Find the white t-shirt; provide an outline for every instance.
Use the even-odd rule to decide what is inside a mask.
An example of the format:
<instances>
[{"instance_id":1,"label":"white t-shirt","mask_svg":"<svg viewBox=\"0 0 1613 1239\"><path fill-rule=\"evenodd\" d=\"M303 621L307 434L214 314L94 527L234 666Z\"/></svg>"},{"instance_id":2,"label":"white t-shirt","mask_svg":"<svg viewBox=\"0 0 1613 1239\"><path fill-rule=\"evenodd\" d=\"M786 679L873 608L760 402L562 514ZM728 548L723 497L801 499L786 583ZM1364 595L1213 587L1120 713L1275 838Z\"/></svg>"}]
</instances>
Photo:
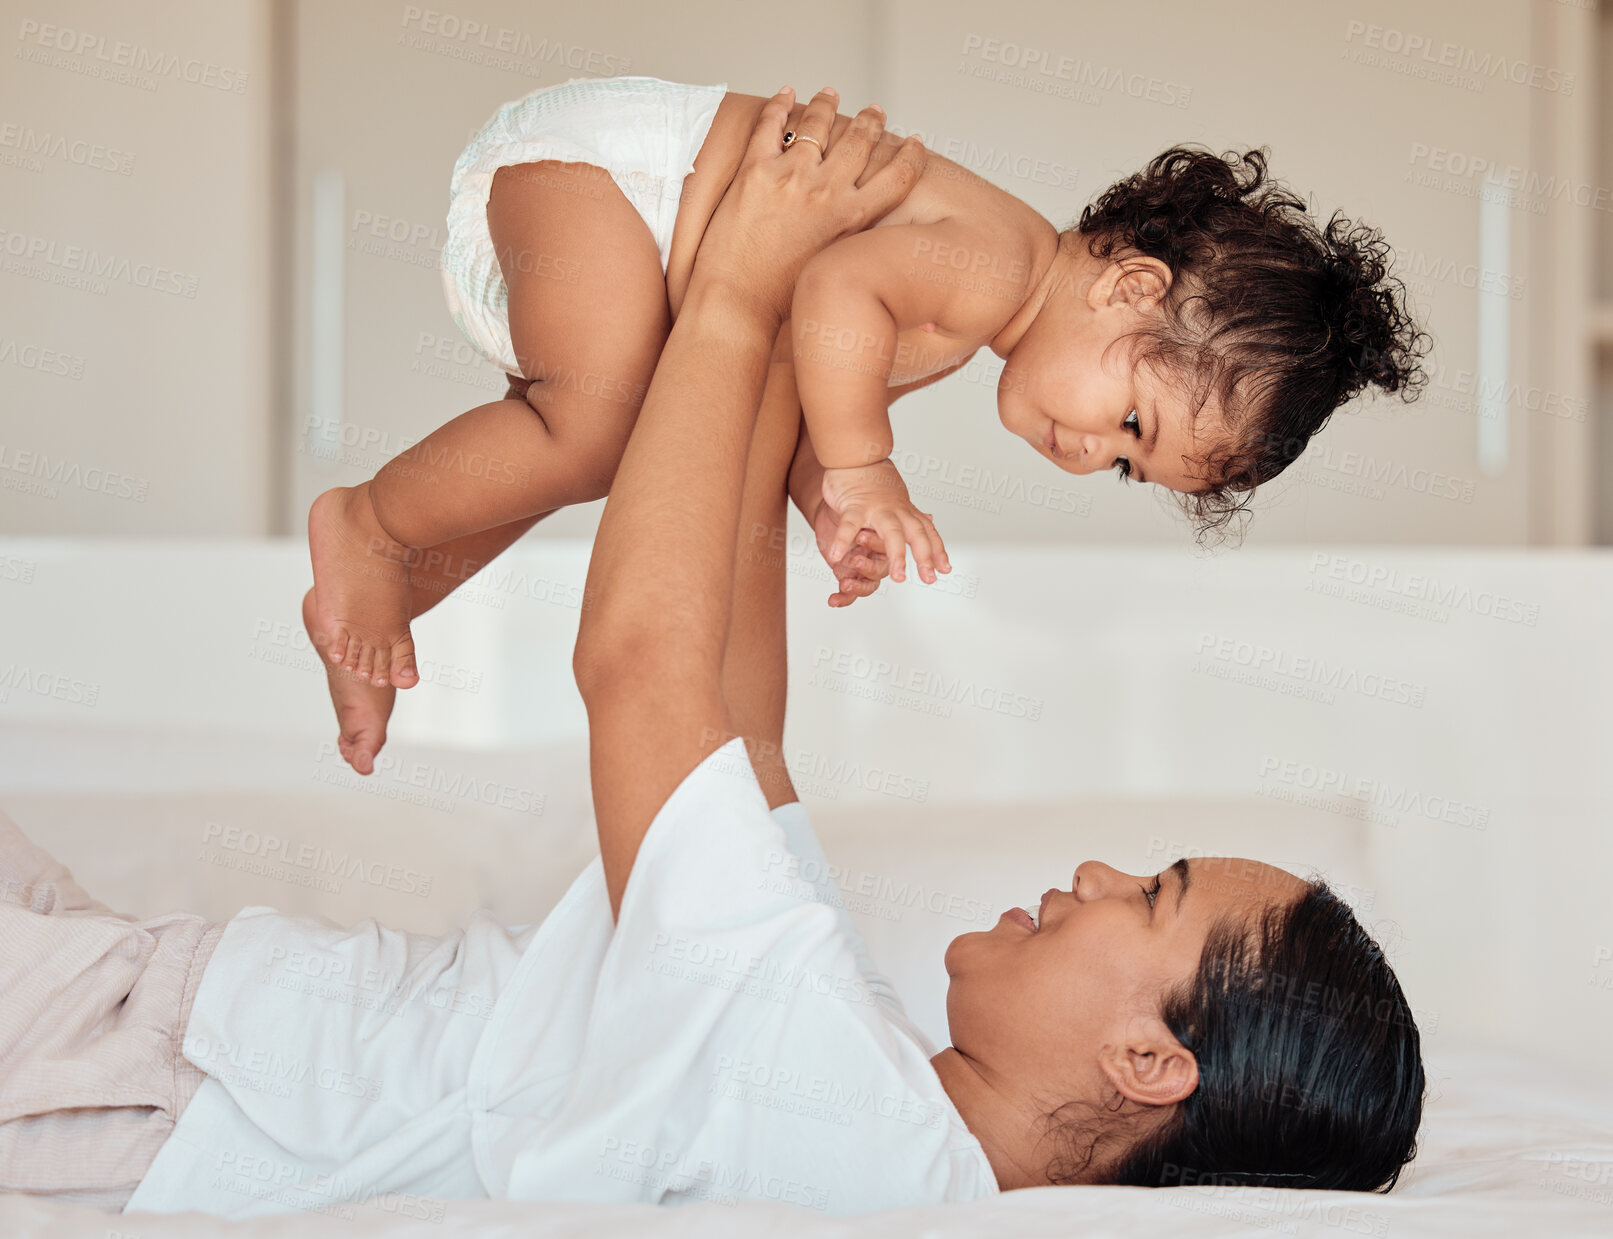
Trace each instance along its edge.
<instances>
[{"instance_id":1,"label":"white t-shirt","mask_svg":"<svg viewBox=\"0 0 1613 1239\"><path fill-rule=\"evenodd\" d=\"M613 927L601 863L593 861L539 926L507 928L479 912L459 934L440 939L385 930L369 920L349 930L251 907L232 920L205 972L185 1036L185 1056L209 1074L126 1207L159 1211L204 1210L238 1218L305 1208L344 1214L372 1207L411 1217L441 1215L435 1199L494 1195L516 1199L656 1203L776 1201L838 1214L978 1198L998 1191L991 1167L928 1062L935 1052L870 961L835 888L804 809L792 804L769 814L740 740L712 753L669 797L646 832Z\"/></svg>"}]
</instances>

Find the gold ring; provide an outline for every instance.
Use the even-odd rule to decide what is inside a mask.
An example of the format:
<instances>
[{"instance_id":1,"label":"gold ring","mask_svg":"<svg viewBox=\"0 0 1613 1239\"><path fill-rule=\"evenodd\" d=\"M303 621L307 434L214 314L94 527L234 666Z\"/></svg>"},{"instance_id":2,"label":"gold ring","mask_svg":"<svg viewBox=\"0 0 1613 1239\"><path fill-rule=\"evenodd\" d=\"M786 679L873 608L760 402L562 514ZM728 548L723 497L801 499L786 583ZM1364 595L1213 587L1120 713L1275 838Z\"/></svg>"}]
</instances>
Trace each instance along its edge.
<instances>
[{"instance_id":1,"label":"gold ring","mask_svg":"<svg viewBox=\"0 0 1613 1239\"><path fill-rule=\"evenodd\" d=\"M821 156L825 153L823 145L819 140L808 135L798 133L792 130L785 133L783 140L783 146L787 149L798 141L807 141L818 147Z\"/></svg>"}]
</instances>

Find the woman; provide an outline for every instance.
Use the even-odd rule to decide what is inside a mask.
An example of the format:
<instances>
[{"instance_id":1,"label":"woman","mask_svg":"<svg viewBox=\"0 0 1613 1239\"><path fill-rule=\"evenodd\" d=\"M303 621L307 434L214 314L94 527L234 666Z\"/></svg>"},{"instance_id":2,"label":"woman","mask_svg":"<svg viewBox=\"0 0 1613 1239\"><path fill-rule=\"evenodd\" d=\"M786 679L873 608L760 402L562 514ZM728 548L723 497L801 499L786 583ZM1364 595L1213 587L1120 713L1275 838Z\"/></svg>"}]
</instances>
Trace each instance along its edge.
<instances>
[{"instance_id":1,"label":"woman","mask_svg":"<svg viewBox=\"0 0 1613 1239\"><path fill-rule=\"evenodd\" d=\"M812 142L782 148L786 96L764 108L747 160L716 217L617 476L596 543L574 666L590 717L592 777L601 853L540 926L504 928L481 913L447 939L395 933L367 921L350 931L253 907L231 920L202 968L195 943L218 930L178 917L133 926L89 905L67 874L12 837L5 920L13 940L41 942L63 924L78 930L11 971L0 1031L51 1029L8 1039L0 1116L40 1122L5 1145L5 1188L71 1194L117 1208L118 1176L149 1156L133 1112L165 1136L126 1207L252 1214L367 1205L423 1217L455 1197L622 1201L775 1200L839 1213L976 1197L1051 1182L1244 1182L1369 1189L1389 1185L1412 1150L1423 1087L1416 1031L1385 960L1331 895L1256 862L1190 860L1149 881L1087 863L1040 905L948 947L950 1047L935 1054L871 965L844 911L799 874L826 870L777 753L783 718L782 566L742 532L778 523L799 410L758 404L792 275L814 250L885 211L915 179L923 155L912 146L860 189L853 187L881 128L869 111L821 157ZM63 1001L87 1012L98 968L128 987L106 1010L140 1010L140 1026L55 1018ZM820 94L799 131L824 142L833 104ZM83 1070L52 1076L29 1051L41 1041ZM47 1104L75 1080L72 1118ZM161 959L164 972L147 986L142 966Z\"/></svg>"}]
</instances>

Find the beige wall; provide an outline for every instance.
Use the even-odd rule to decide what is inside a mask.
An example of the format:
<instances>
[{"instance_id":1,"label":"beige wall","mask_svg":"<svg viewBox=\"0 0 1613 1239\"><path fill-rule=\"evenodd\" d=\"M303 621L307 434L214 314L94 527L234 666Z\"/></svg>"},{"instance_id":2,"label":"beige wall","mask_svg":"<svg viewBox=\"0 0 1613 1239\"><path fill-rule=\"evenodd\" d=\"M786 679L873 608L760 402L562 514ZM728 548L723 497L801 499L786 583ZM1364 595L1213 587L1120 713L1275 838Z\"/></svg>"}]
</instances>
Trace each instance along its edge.
<instances>
[{"instance_id":1,"label":"beige wall","mask_svg":"<svg viewBox=\"0 0 1613 1239\"><path fill-rule=\"evenodd\" d=\"M1376 25L1484 49L1527 46L1526 6L1441 4L1062 5L1055 2L994 6L902 0L895 21L906 33L893 54L893 97L900 116L909 116L963 149L1061 160L1079 170L1073 192L1021 179L999 181L1060 224L1074 223L1086 201L1172 143L1191 140L1217 148L1268 146L1274 172L1308 199L1320 219L1337 209L1383 228L1391 244L1422 265L1473 262L1478 250L1478 213L1474 199L1407 183L1414 143L1484 154L1505 163L1525 163L1528 111L1524 88L1490 84L1478 94L1420 81L1351 58L1370 53L1367 29ZM1476 295L1454 281L1424 278L1413 291L1438 342L1433 362L1440 376L1420 406L1364 397L1334 419L1306 456L1258 502L1250 543L1333 541L1508 543L1524 538L1526 441L1514 417L1509 468L1499 477L1485 477L1475 457L1474 411L1457 377L1476 370ZM1102 477L1081 483L1091 514L1077 521L1018 505L1011 515L1017 537L1100 542L1182 540L1181 521L1157 495ZM1039 473L992 424L990 392L940 389L906 413L900 428L946 460L985 456L1003 469ZM1074 62L1068 76L1019 66L1033 52L1042 66ZM963 520L984 534L1000 523L985 515ZM1090 66L1087 80L1121 79L1109 89L1082 86L1081 74ZM1387 470L1389 484L1372 484L1368 470Z\"/></svg>"},{"instance_id":2,"label":"beige wall","mask_svg":"<svg viewBox=\"0 0 1613 1239\"><path fill-rule=\"evenodd\" d=\"M1613 309L1613 239L1613 222L1602 221L1595 230L1594 244L1597 257L1596 299L1600 305L1601 340L1596 359L1596 407L1599 412L1593 449L1596 453L1595 477L1613 480ZM1613 69L1605 68L1598 84L1593 125L1593 139L1596 151L1595 160L1603 184L1613 182ZM1602 545L1613 544L1613 486L1605 482L1595 490L1595 540ZM1603 12L1596 49L1600 66L1613 66L1613 14Z\"/></svg>"},{"instance_id":3,"label":"beige wall","mask_svg":"<svg viewBox=\"0 0 1613 1239\"><path fill-rule=\"evenodd\" d=\"M266 533L270 520L270 339L269 47L266 3L126 5L102 0L0 2L0 39L7 65L0 77L0 420L0 530L106 535Z\"/></svg>"},{"instance_id":4,"label":"beige wall","mask_svg":"<svg viewBox=\"0 0 1613 1239\"><path fill-rule=\"evenodd\" d=\"M28 532L251 533L264 530L267 506L291 529L320 488L365 477L397 448L502 389L496 371L468 355L444 307L436 269L452 162L468 136L504 100L591 68L713 82L763 94L787 79L803 91L833 81L850 103L877 98L893 118L1065 225L1101 189L1174 141L1270 146L1274 170L1326 214L1337 208L1381 226L1400 253L1436 343L1435 382L1420 405L1364 399L1334 420L1307 459L1260 500L1251 543L1363 541L1514 545L1530 538L1530 495L1553 487L1551 468L1531 467L1531 413L1514 404L1503 471L1480 469L1472 384L1479 366L1478 295L1460 273L1479 260L1479 209L1468 178L1435 169L1414 151L1437 148L1530 168L1529 132L1560 98L1494 77L1473 90L1420 77L1421 59L1382 46L1411 35L1482 55L1526 56L1534 35L1528 5L1097 5L841 0L785 22L774 8L730 3L549 5L493 0L453 9L370 0L295 5L294 172L285 190L293 314L283 429L273 429L269 254L276 224L270 184L268 2L176 7L170 17L78 0L48 6L57 24L249 72L242 95L165 79L152 91L15 61L0 87L6 120L134 152L128 177L46 159L43 172L0 164L9 229L171 266L198 279L194 299L113 284L103 296L3 273L0 336L82 357L80 380L0 364L0 432L5 442L148 480L144 502L61 485L55 498L0 490L0 526ZM995 424L992 357L896 407L897 456L951 538L1188 545L1181 519L1153 489L1057 474ZM343 244L339 392L316 395L313 206L317 175L342 189L334 221ZM1510 377L1525 391L1563 399L1529 347L1547 288L1531 269L1525 231L1539 216L1526 204L1510 208L1509 276L1523 276L1523 295L1511 301ZM520 35L527 48L492 61L454 23ZM344 424L335 459L317 459L309 424L336 409ZM588 533L598 505L550 521L536 536ZM38 11L6 0L8 39ZM1002 489L955 481L971 465ZM275 502L275 452L290 482Z\"/></svg>"},{"instance_id":5,"label":"beige wall","mask_svg":"<svg viewBox=\"0 0 1613 1239\"><path fill-rule=\"evenodd\" d=\"M521 0L484 0L471 9L364 1L339 5L301 4L298 33L298 276L309 270L312 179L323 170L340 170L344 185L347 399L342 433L330 432L328 416L310 402L311 330L300 329L293 504L298 512L323 488L365 477L383 459L465 409L503 395L502 373L470 351L446 311L437 270L452 165L472 133L506 100L579 74L571 65L700 82L726 82L735 90L769 93L787 81L800 88L832 82L849 99L873 97L882 49L873 8L859 0L838 0L814 9L812 20L783 22L773 7L703 1L669 6L642 2L534 6ZM483 22L492 43L503 29L528 52L478 64L483 35L463 36L457 24ZM601 503L547 521L535 537L591 534ZM320 459L321 442L336 459ZM296 303L309 306L306 288Z\"/></svg>"}]
</instances>

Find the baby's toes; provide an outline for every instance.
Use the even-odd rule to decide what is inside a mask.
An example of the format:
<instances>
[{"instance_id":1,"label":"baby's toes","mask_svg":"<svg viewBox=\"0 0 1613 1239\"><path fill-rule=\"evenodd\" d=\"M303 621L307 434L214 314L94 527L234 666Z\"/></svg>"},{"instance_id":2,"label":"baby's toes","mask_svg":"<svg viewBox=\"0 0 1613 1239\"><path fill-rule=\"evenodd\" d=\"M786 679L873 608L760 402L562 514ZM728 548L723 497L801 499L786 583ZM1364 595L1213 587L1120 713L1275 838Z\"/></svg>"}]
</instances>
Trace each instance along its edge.
<instances>
[{"instance_id":1,"label":"baby's toes","mask_svg":"<svg viewBox=\"0 0 1613 1239\"><path fill-rule=\"evenodd\" d=\"M375 757L380 747L380 742L366 733L361 733L358 737L349 742L347 760L356 773L367 775L373 773Z\"/></svg>"},{"instance_id":2,"label":"baby's toes","mask_svg":"<svg viewBox=\"0 0 1613 1239\"><path fill-rule=\"evenodd\" d=\"M389 683L390 667L390 647L384 644L378 644L372 647L372 656L369 674L369 682L376 687L384 687Z\"/></svg>"},{"instance_id":3,"label":"baby's toes","mask_svg":"<svg viewBox=\"0 0 1613 1239\"><path fill-rule=\"evenodd\" d=\"M355 636L349 644L349 657L346 666L354 675L363 680L368 681L373 673L375 649L361 639Z\"/></svg>"},{"instance_id":4,"label":"baby's toes","mask_svg":"<svg viewBox=\"0 0 1613 1239\"><path fill-rule=\"evenodd\" d=\"M406 637L392 644L390 652L390 683L396 688L409 688L418 683L419 677L412 637Z\"/></svg>"},{"instance_id":5,"label":"baby's toes","mask_svg":"<svg viewBox=\"0 0 1613 1239\"><path fill-rule=\"evenodd\" d=\"M353 733L343 732L338 741L338 747L344 758L355 772L365 776L373 773L375 756L381 746L365 731L361 730Z\"/></svg>"},{"instance_id":6,"label":"baby's toes","mask_svg":"<svg viewBox=\"0 0 1613 1239\"><path fill-rule=\"evenodd\" d=\"M344 667L350 645L349 634L344 628L339 627L331 631L312 634L316 645L319 646L323 657L333 667Z\"/></svg>"},{"instance_id":7,"label":"baby's toes","mask_svg":"<svg viewBox=\"0 0 1613 1239\"><path fill-rule=\"evenodd\" d=\"M337 665L343 670L355 675L362 674L361 666L366 654L366 647L362 639L357 633L347 632L344 639L342 657Z\"/></svg>"}]
</instances>

